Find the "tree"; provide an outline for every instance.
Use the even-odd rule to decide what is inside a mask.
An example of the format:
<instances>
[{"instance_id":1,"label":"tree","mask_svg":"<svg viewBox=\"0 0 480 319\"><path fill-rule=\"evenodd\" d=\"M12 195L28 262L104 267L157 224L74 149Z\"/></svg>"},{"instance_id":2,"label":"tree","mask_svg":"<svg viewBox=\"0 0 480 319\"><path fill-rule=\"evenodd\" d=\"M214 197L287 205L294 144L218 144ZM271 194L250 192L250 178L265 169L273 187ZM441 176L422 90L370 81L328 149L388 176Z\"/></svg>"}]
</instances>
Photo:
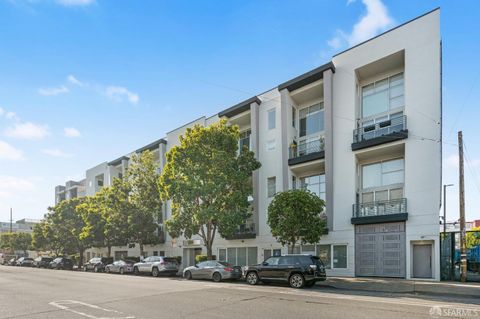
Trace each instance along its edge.
<instances>
[{"instance_id":1,"label":"tree","mask_svg":"<svg viewBox=\"0 0 480 319\"><path fill-rule=\"evenodd\" d=\"M0 239L0 248L7 250L13 253L13 252L21 250L26 256L28 248L30 249L32 242L32 238L31 234L27 233L15 233L5 233L1 234Z\"/></svg>"},{"instance_id":2,"label":"tree","mask_svg":"<svg viewBox=\"0 0 480 319\"><path fill-rule=\"evenodd\" d=\"M197 126L187 129L185 135L180 137L180 145L172 148L166 155L167 161L161 176L161 182L164 200L171 200L172 214L171 218L166 221L167 230L171 236L175 238L183 235L188 238L198 234L202 239L207 251L208 260L212 260L212 246L217 232L224 237L232 235L237 227L242 224L251 214L248 196L252 194L252 184L251 180L252 172L260 167L260 163L254 158L254 154L246 148L238 152L239 129L237 125L231 126L227 125L226 121L223 120L208 127Z\"/></svg>"},{"instance_id":3,"label":"tree","mask_svg":"<svg viewBox=\"0 0 480 319\"><path fill-rule=\"evenodd\" d=\"M468 249L472 248L476 246L480 246L480 227L475 227L466 233L466 246Z\"/></svg>"},{"instance_id":4,"label":"tree","mask_svg":"<svg viewBox=\"0 0 480 319\"><path fill-rule=\"evenodd\" d=\"M13 253L15 250L15 236L16 234L12 232L8 232L0 234L0 248L6 250L11 252L9 253Z\"/></svg>"},{"instance_id":5,"label":"tree","mask_svg":"<svg viewBox=\"0 0 480 319\"><path fill-rule=\"evenodd\" d=\"M300 189L290 190L276 194L268 208L268 223L271 229L272 235L283 245L288 245L290 253L294 252L295 246L299 241L301 244L310 243L317 243L322 235L326 233L326 220L322 213L325 205L324 201L315 194L307 190Z\"/></svg>"},{"instance_id":6,"label":"tree","mask_svg":"<svg viewBox=\"0 0 480 319\"><path fill-rule=\"evenodd\" d=\"M158 222L162 222L162 204L159 180L158 168L158 164L155 160L154 155L151 151L147 150L138 155L134 154L131 159L131 163L127 170L126 181L130 194L129 202L131 211L128 220L130 240L139 244L140 248L140 253L143 257L144 251L144 245L157 243L159 238L156 232L158 229Z\"/></svg>"}]
</instances>

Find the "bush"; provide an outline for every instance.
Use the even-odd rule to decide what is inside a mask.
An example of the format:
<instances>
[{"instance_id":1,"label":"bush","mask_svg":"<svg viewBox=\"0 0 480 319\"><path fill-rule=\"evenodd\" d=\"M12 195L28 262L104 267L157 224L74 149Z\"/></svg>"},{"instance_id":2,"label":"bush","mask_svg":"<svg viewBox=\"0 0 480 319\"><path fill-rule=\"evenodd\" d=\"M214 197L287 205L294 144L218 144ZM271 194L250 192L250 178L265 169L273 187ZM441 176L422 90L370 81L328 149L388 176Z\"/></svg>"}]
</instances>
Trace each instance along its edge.
<instances>
[{"instance_id":1,"label":"bush","mask_svg":"<svg viewBox=\"0 0 480 319\"><path fill-rule=\"evenodd\" d=\"M196 263L201 263L199 262L207 261L208 259L207 255L205 254L199 254L201 255L197 255L195 258ZM214 255L212 255L212 260L216 260L216 256Z\"/></svg>"}]
</instances>

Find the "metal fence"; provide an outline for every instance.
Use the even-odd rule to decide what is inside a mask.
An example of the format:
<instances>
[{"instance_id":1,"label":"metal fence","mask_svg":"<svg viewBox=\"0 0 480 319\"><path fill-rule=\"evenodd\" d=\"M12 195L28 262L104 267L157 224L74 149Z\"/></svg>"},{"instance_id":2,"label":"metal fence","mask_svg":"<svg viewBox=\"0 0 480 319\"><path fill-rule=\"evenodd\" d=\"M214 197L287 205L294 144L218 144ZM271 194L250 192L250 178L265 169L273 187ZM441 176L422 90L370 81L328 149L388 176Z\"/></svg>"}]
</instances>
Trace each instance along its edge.
<instances>
[{"instance_id":1,"label":"metal fence","mask_svg":"<svg viewBox=\"0 0 480 319\"><path fill-rule=\"evenodd\" d=\"M395 199L383 201L369 202L365 203L353 204L353 217L362 217L377 216L395 214L407 213L407 198L402 198L400 199Z\"/></svg>"},{"instance_id":2,"label":"metal fence","mask_svg":"<svg viewBox=\"0 0 480 319\"><path fill-rule=\"evenodd\" d=\"M369 125L363 126L354 130L353 133L353 142L356 143L366 140L388 135L389 134L406 130L406 116L405 115L397 117L385 121Z\"/></svg>"},{"instance_id":3,"label":"metal fence","mask_svg":"<svg viewBox=\"0 0 480 319\"><path fill-rule=\"evenodd\" d=\"M448 232L446 233L441 233L440 236L441 249L440 254L440 260L441 280L451 280L460 281L460 264L461 260L460 251L460 232ZM480 231L466 231L467 265L467 281L476 282L480 282Z\"/></svg>"}]
</instances>

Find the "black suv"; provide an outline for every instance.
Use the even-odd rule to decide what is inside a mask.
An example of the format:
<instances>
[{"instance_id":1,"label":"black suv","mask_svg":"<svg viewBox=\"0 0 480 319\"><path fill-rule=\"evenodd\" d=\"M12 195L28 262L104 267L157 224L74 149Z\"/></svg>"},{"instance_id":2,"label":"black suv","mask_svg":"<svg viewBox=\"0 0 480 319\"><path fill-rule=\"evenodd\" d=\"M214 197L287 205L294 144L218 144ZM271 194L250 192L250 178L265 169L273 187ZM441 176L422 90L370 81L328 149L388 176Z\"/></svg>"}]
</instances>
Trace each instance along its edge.
<instances>
[{"instance_id":1,"label":"black suv","mask_svg":"<svg viewBox=\"0 0 480 319\"><path fill-rule=\"evenodd\" d=\"M36 257L38 258L34 259L33 266L39 268L48 268L51 261L53 261L53 258L47 257Z\"/></svg>"},{"instance_id":2,"label":"black suv","mask_svg":"<svg viewBox=\"0 0 480 319\"><path fill-rule=\"evenodd\" d=\"M105 266L108 264L113 262L113 258L101 257L95 257L90 259L87 263L85 263L83 267L84 271L85 271L103 272L105 270Z\"/></svg>"},{"instance_id":3,"label":"black suv","mask_svg":"<svg viewBox=\"0 0 480 319\"><path fill-rule=\"evenodd\" d=\"M62 257L58 257L49 263L49 268L52 269L73 270L73 261L70 259Z\"/></svg>"},{"instance_id":4,"label":"black suv","mask_svg":"<svg viewBox=\"0 0 480 319\"><path fill-rule=\"evenodd\" d=\"M288 282L292 288L297 288L310 287L314 285L316 281L322 281L326 280L325 268L323 263L318 257L309 255L282 255L284 256L270 257L262 263L258 265L245 267L245 275L247 283L255 286L259 281L266 282Z\"/></svg>"}]
</instances>

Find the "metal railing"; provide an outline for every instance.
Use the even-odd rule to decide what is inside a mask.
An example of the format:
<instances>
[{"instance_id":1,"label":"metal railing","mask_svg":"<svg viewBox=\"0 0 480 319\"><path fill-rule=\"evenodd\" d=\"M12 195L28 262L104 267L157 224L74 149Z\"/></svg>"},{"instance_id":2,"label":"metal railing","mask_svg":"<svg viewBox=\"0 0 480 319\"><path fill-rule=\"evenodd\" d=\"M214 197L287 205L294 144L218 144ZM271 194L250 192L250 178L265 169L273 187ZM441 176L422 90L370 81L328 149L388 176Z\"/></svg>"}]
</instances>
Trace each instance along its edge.
<instances>
[{"instance_id":1,"label":"metal railing","mask_svg":"<svg viewBox=\"0 0 480 319\"><path fill-rule=\"evenodd\" d=\"M319 136L315 139L309 139L308 141L305 139L298 139L290 146L289 151L289 157L290 159L310 154L319 152L324 151L325 142L324 140L324 136Z\"/></svg>"},{"instance_id":2,"label":"metal railing","mask_svg":"<svg viewBox=\"0 0 480 319\"><path fill-rule=\"evenodd\" d=\"M397 117L381 122L369 125L363 126L354 130L353 133L353 142L356 143L366 140L369 140L396 132L399 132L406 129L407 125L406 121L406 117L404 114L403 116Z\"/></svg>"},{"instance_id":3,"label":"metal railing","mask_svg":"<svg viewBox=\"0 0 480 319\"><path fill-rule=\"evenodd\" d=\"M397 199L364 203L354 204L353 207L353 217L360 217L381 216L386 215L407 213L407 198L400 198L402 199Z\"/></svg>"},{"instance_id":4,"label":"metal railing","mask_svg":"<svg viewBox=\"0 0 480 319\"><path fill-rule=\"evenodd\" d=\"M246 222L246 223L241 225L236 229L234 234L236 235L249 234L254 234L256 233L255 224L254 222Z\"/></svg>"}]
</instances>

